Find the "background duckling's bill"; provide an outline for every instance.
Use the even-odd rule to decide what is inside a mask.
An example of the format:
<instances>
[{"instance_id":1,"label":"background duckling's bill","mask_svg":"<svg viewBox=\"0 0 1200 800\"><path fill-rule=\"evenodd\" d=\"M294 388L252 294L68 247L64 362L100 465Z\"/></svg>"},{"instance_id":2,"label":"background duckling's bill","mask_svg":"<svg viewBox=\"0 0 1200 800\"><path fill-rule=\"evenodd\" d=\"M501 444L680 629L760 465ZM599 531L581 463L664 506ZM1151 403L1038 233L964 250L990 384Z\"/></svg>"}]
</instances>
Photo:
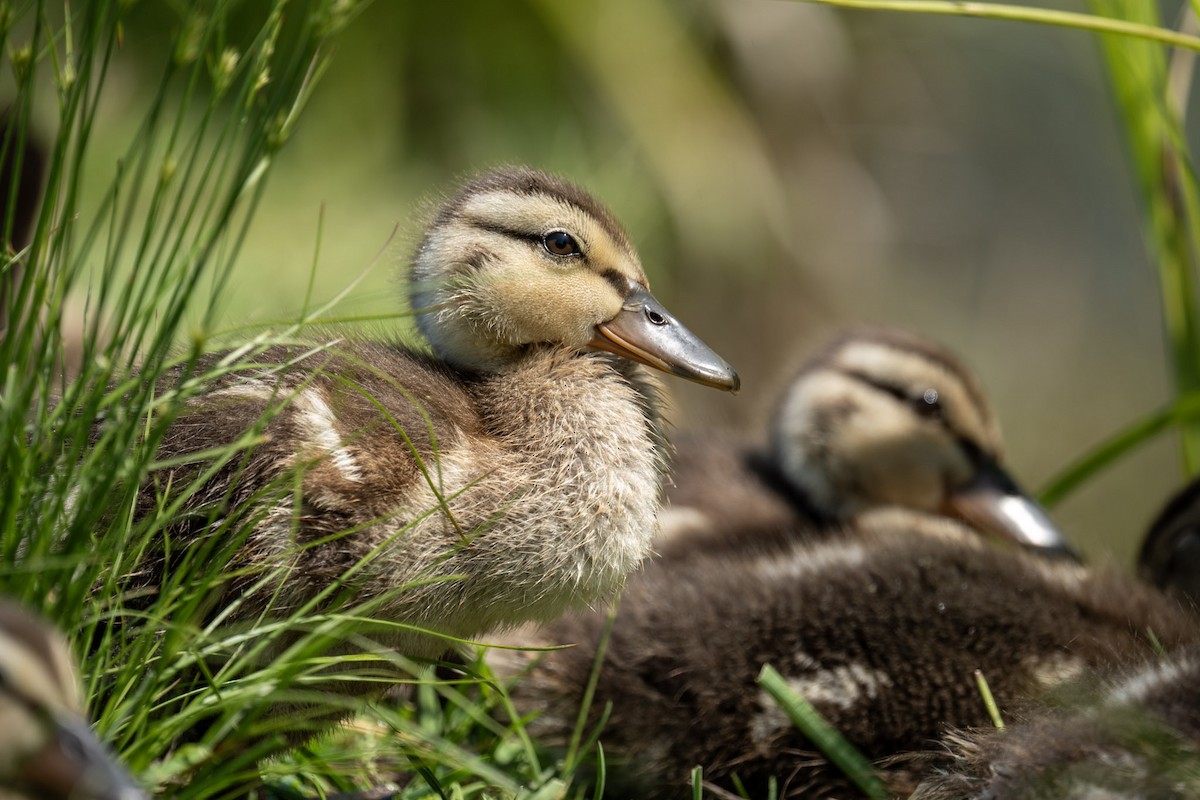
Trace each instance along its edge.
<instances>
[{"instance_id":1,"label":"background duckling's bill","mask_svg":"<svg viewBox=\"0 0 1200 800\"><path fill-rule=\"evenodd\" d=\"M666 486L667 509L658 550L673 557L718 540L744 544L750 538L771 538L771 530L814 535L863 511L891 505L960 518L976 528L1048 554L1079 557L1045 513L1004 469L999 427L980 384L963 362L940 345L904 331L878 328L851 329L822 347L799 371L779 400L767 447L707 433L678 438L672 478Z\"/></svg>"}]
</instances>

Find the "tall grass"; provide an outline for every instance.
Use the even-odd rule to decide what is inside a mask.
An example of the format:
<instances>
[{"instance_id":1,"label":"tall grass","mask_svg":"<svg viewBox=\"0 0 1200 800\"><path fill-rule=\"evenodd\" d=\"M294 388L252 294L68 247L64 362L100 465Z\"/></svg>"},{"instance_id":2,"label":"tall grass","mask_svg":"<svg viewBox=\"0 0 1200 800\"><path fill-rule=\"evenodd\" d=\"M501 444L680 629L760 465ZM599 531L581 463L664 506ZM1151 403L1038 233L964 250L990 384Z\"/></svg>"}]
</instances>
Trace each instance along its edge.
<instances>
[{"instance_id":1,"label":"tall grass","mask_svg":"<svg viewBox=\"0 0 1200 800\"><path fill-rule=\"evenodd\" d=\"M292 393L283 390L261 418L236 440L182 458L157 460L164 432L217 381L246 369L273 373L337 345L304 343L309 322L330 320L330 306L307 302L293 322L221 333L217 326L230 274L279 152L292 135L338 33L361 6L345 0L274 1L247 27L248 9L223 1L181 5L174 33L164 49L126 37L128 2L98 0L77 6L39 2L0 19L0 51L9 53L15 79L0 161L13 167L5 172L3 302L0 464L0 589L54 619L73 639L97 728L148 787L165 797L192 798L261 796L312 797L384 784L398 774L412 775L403 796L559 795L566 789L557 766L542 766L521 725L493 722L491 709L512 704L482 662L460 666L458 679L437 680L427 665L409 663L379 644L399 623L376 620L372 612L391 595L359 600L352 585L364 561L301 606L279 610L273 600L293 568L292 561L233 568L258 512L210 509L195 523L205 534L194 542L173 537L190 494L221 468L237 470ZM146 69L160 58L163 70L125 152L112 164L103 164L92 143L122 71ZM406 701L368 706L338 690L348 681L392 684L411 682ZM17 223L31 202L20 164L35 160L35 146L45 150L44 197L30 232ZM302 469L261 490L283 500L297 496ZM46 118L49 105L55 132L47 139L33 120ZM331 732L331 721L355 713L358 722ZM71 337L72 315L83 315L83 336ZM87 184L107 174L103 188Z\"/></svg>"},{"instance_id":2,"label":"tall grass","mask_svg":"<svg viewBox=\"0 0 1200 800\"><path fill-rule=\"evenodd\" d=\"M283 792L314 793L376 779L363 737L337 737L316 750L294 749L306 729L321 729L345 701L326 690L359 666L354 657L332 658L331 643L370 635L369 607L314 602L281 618L230 621L240 600L229 600L230 582L267 591L285 577L286 565L251 573L226 570L253 519L209 517L209 535L195 547L181 548L167 532L191 486L163 487L157 507L138 507L138 488L178 464L155 462L156 446L169 424L215 379L254 362L261 368L269 346L294 340L302 323L236 337L217 336L221 297L279 150L286 145L330 53L330 43L359 6L343 0L277 1L261 9L249 35L235 38L229 31L246 29L244 9L236 27L228 23L236 2L183 4L167 49L125 39L128 3L98 1L73 5L38 2L0 16L0 51L7 53L14 77L0 160L12 166L4 193L3 333L0 337L0 535L2 590L45 612L72 636L98 728L149 787L179 798L237 796L275 775ZM146 69L161 58L162 74L125 153L112 164L98 164L92 141L123 71ZM45 151L44 197L31 232L17 223L31 201L20 175L39 147ZM270 414L238 441L203 454L212 460L189 477L193 487L220 464L235 463L259 435ZM159 579L138 581L135 570L150 556L171 565ZM363 657L360 675L378 674L382 657ZM83 336L67 335L71 314L83 314ZM33 121L49 117L55 121L49 137ZM268 713L285 700L298 710L289 714ZM109 175L102 190L86 184L97 174ZM287 761L264 767L265 758L287 753ZM83 310L67 305L69 297L86 297Z\"/></svg>"}]
</instances>

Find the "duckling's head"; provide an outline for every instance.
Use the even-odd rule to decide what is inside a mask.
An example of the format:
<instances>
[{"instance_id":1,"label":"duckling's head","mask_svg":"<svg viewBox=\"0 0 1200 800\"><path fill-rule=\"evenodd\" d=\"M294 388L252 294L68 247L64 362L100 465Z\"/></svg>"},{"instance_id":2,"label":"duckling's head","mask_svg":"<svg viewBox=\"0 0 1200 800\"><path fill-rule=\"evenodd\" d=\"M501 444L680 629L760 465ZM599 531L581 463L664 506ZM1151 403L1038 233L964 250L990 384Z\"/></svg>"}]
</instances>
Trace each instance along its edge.
<instances>
[{"instance_id":1,"label":"duckling's head","mask_svg":"<svg viewBox=\"0 0 1200 800\"><path fill-rule=\"evenodd\" d=\"M977 381L957 358L937 345L905 332L881 329L859 329L838 338L804 367L782 398L772 429L773 459L787 481L800 490L817 511L834 518L846 518L871 507L893 505L963 518L976 526L1049 551L1070 552L1064 538L1035 503L1027 497L1001 467L1001 437L992 410Z\"/></svg>"},{"instance_id":2,"label":"duckling's head","mask_svg":"<svg viewBox=\"0 0 1200 800\"><path fill-rule=\"evenodd\" d=\"M139 800L146 797L92 732L81 715L82 703L77 677L65 642L52 628L11 602L0 601L0 788L0 796L81 800Z\"/></svg>"},{"instance_id":3,"label":"duckling's head","mask_svg":"<svg viewBox=\"0 0 1200 800\"><path fill-rule=\"evenodd\" d=\"M519 361L533 344L559 344L581 352L597 348L714 387L736 391L740 380L732 368L685 328L652 297L637 253L612 213L584 191L553 176L521 167L491 171L469 182L436 213L417 252L412 269L411 299L420 327L438 356L456 367L484 373L498 371Z\"/></svg>"}]
</instances>

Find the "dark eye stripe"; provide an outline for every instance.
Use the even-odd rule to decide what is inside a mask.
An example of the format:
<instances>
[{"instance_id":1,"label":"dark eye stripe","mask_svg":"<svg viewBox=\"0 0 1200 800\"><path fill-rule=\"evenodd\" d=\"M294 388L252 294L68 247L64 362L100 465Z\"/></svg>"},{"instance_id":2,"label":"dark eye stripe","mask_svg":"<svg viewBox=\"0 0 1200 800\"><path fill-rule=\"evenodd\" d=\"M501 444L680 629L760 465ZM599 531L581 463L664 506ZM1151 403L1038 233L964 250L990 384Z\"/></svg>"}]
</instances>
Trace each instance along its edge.
<instances>
[{"instance_id":1,"label":"dark eye stripe","mask_svg":"<svg viewBox=\"0 0 1200 800\"><path fill-rule=\"evenodd\" d=\"M622 296L626 296L637 288L637 284L631 279L612 268L608 268L603 270L599 273L601 277L616 289Z\"/></svg>"},{"instance_id":2,"label":"dark eye stripe","mask_svg":"<svg viewBox=\"0 0 1200 800\"><path fill-rule=\"evenodd\" d=\"M911 404L913 399L906 391L894 385L883 382L865 373L853 370L841 370L842 373L859 381L866 384L879 391L883 392L904 403Z\"/></svg>"},{"instance_id":3,"label":"dark eye stripe","mask_svg":"<svg viewBox=\"0 0 1200 800\"><path fill-rule=\"evenodd\" d=\"M878 390L887 394L913 409L920 416L945 423L943 407L939 401L937 390L930 388L919 394L914 396L901 387L881 381L865 373L852 370L842 370L843 373Z\"/></svg>"},{"instance_id":4,"label":"dark eye stripe","mask_svg":"<svg viewBox=\"0 0 1200 800\"><path fill-rule=\"evenodd\" d=\"M541 248L545 248L545 242L546 234L539 232L530 232L526 230L517 230L474 217L467 216L462 219L473 227L510 238L531 243Z\"/></svg>"},{"instance_id":5,"label":"dark eye stripe","mask_svg":"<svg viewBox=\"0 0 1200 800\"><path fill-rule=\"evenodd\" d=\"M539 247L544 247L544 235L540 233L531 233L523 231L514 230L472 217L466 217L466 221L474 227L511 238L532 243ZM615 290L623 296L628 295L638 287L638 283L614 269L608 268L597 273L608 283L613 286Z\"/></svg>"},{"instance_id":6,"label":"dark eye stripe","mask_svg":"<svg viewBox=\"0 0 1200 800\"><path fill-rule=\"evenodd\" d=\"M503 226L473 217L464 217L465 221L471 226L483 230L519 240L541 242L541 233L536 234L523 231L514 230Z\"/></svg>"}]
</instances>

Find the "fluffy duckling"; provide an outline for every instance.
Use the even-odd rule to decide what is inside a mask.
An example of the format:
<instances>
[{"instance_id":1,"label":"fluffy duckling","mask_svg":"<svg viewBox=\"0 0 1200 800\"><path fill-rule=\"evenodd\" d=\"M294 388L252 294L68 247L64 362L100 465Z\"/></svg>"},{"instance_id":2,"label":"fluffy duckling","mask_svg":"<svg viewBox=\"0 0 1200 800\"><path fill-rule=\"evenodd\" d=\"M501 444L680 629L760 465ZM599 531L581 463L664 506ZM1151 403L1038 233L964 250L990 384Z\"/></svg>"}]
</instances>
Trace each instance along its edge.
<instances>
[{"instance_id":1,"label":"fluffy duckling","mask_svg":"<svg viewBox=\"0 0 1200 800\"><path fill-rule=\"evenodd\" d=\"M411 268L411 301L432 356L389 342L344 342L325 350L276 348L222 380L169 428L157 457L172 462L238 438L275 407L260 444L207 477L184 499L184 513L170 533L178 541L197 541L213 528L213 509L236 508L253 520L253 529L234 566L287 564L292 571L269 589L276 610L299 606L361 564L352 581L357 600L380 600L373 615L456 637L469 637L520 621L544 619L611 595L648 552L656 524L662 448L652 380L642 365L734 392L740 383L734 370L679 323L650 293L635 247L611 213L582 189L539 171L517 168L490 172L470 181L436 211L420 243ZM160 495L196 480L200 468L186 465L159 473L142 494L143 514L160 506ZM386 643L408 656L436 656L446 649L445 641L404 628Z\"/></svg>"},{"instance_id":2,"label":"fluffy duckling","mask_svg":"<svg viewBox=\"0 0 1200 800\"><path fill-rule=\"evenodd\" d=\"M601 736L613 796L686 797L690 769L701 764L706 782L733 792L735 775L753 796L765 796L768 777L776 776L781 797L847 796L848 784L755 683L762 666L768 663L871 760L925 748L949 726L985 726L989 720L972 674L981 669L1003 711L1021 698L1056 685L1089 667L1151 653L1150 631L1168 648L1200 639L1195 621L1153 587L1014 548L998 549L949 518L892 509L863 515L856 524L820 541L797 541L775 552L755 551L652 563L626 587L596 685L591 721L611 702L611 715ZM606 615L594 613L553 622L531 639L539 644L579 644L547 655L514 690L519 712L541 711L531 731L550 745L567 742L592 670ZM494 659L504 673L526 668L536 653L497 653ZM887 772L895 790L912 789L918 776L899 766Z\"/></svg>"},{"instance_id":3,"label":"fluffy duckling","mask_svg":"<svg viewBox=\"0 0 1200 800\"><path fill-rule=\"evenodd\" d=\"M764 449L730 437L686 437L677 439L671 479L666 488L668 508L656 549L665 557L681 557L713 547L763 546L796 535L815 536L867 509L892 505L957 517L982 530L999 534L1041 551L1076 556L1050 520L1003 469L1000 431L983 390L960 360L936 344L898 329L856 328L832 341L807 362L782 396L771 427L769 448Z\"/></svg>"},{"instance_id":4,"label":"fluffy duckling","mask_svg":"<svg viewBox=\"0 0 1200 800\"><path fill-rule=\"evenodd\" d=\"M1147 531L1139 556L1139 572L1143 578L1186 602L1195 609L1200 598L1200 481L1194 481L1177 492L1168 502Z\"/></svg>"},{"instance_id":5,"label":"fluffy duckling","mask_svg":"<svg viewBox=\"0 0 1200 800\"><path fill-rule=\"evenodd\" d=\"M0 797L45 800L139 800L145 796L82 719L82 697L66 641L45 623L9 601L0 601Z\"/></svg>"},{"instance_id":6,"label":"fluffy duckling","mask_svg":"<svg viewBox=\"0 0 1200 800\"><path fill-rule=\"evenodd\" d=\"M1200 796L1200 653L1191 650L1111 675L1089 675L1087 697L1076 696L1069 703L1032 709L1000 731L957 732L946 737L946 751L932 756L942 765L911 795L916 800L1079 800L1092 797L1107 800L1186 800Z\"/></svg>"}]
</instances>

